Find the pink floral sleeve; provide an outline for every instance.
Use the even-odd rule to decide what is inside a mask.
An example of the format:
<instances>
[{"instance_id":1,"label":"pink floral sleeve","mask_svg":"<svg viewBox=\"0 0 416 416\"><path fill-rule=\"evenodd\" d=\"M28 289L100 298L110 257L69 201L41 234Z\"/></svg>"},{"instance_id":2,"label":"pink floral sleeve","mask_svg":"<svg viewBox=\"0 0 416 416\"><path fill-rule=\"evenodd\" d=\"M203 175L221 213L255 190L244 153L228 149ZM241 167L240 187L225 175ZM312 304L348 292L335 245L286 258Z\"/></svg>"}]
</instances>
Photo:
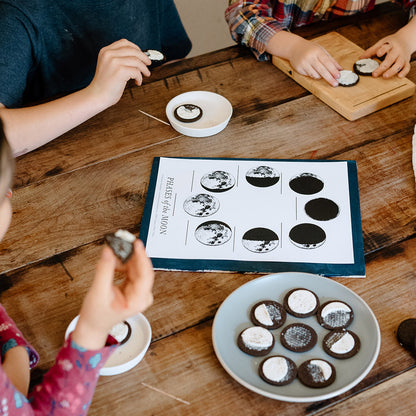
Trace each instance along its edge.
<instances>
[{"instance_id":1,"label":"pink floral sleeve","mask_svg":"<svg viewBox=\"0 0 416 416\"><path fill-rule=\"evenodd\" d=\"M33 415L68 416L75 415L79 416L86 415L94 393L100 370L118 344L115 339L109 336L105 347L99 350L92 351L79 347L69 336L58 354L54 365L44 377L42 383L36 386L29 396L29 400L14 388L0 365L0 416L20 416ZM18 346L24 346L28 351L31 367L37 363L39 357L33 347L28 344L19 330L0 304L0 334L1 358L11 348Z\"/></svg>"}]
</instances>

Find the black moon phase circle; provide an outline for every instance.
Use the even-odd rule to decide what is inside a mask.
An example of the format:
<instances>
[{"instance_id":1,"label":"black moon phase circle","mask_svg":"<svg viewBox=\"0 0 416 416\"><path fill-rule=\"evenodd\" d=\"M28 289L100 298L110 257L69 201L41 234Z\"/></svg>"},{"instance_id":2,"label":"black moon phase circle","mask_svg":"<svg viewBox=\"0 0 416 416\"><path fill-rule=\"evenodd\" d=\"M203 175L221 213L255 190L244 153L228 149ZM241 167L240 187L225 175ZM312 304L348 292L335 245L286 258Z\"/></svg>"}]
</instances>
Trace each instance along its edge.
<instances>
[{"instance_id":1,"label":"black moon phase circle","mask_svg":"<svg viewBox=\"0 0 416 416\"><path fill-rule=\"evenodd\" d=\"M289 183L290 188L295 192L299 194L306 195L311 195L319 192L323 189L324 185L323 181L317 176L311 173L303 173L291 179Z\"/></svg>"},{"instance_id":2,"label":"black moon phase circle","mask_svg":"<svg viewBox=\"0 0 416 416\"><path fill-rule=\"evenodd\" d=\"M276 170L271 167L267 166L260 166L250 169L246 174L246 179L248 183L254 186L259 187L269 187L274 185L280 180L280 176Z\"/></svg>"},{"instance_id":3,"label":"black moon phase circle","mask_svg":"<svg viewBox=\"0 0 416 416\"><path fill-rule=\"evenodd\" d=\"M229 172L223 171L218 170L218 171L209 172L202 177L200 182L202 187L207 190L211 192L223 192L227 191L232 188L235 184L235 179Z\"/></svg>"},{"instance_id":4,"label":"black moon phase circle","mask_svg":"<svg viewBox=\"0 0 416 416\"><path fill-rule=\"evenodd\" d=\"M217 212L220 206L218 199L211 195L207 194L197 194L189 197L184 201L183 208L189 215L197 217L206 217L212 215Z\"/></svg>"},{"instance_id":5,"label":"black moon phase circle","mask_svg":"<svg viewBox=\"0 0 416 416\"><path fill-rule=\"evenodd\" d=\"M325 198L318 198L308 201L305 205L305 211L307 215L313 219L320 221L328 221L334 219L338 216L339 212L339 206L333 201L329 199Z\"/></svg>"},{"instance_id":6,"label":"black moon phase circle","mask_svg":"<svg viewBox=\"0 0 416 416\"><path fill-rule=\"evenodd\" d=\"M243 246L248 250L257 253L262 253L269 252L273 250L278 246L279 242L279 238L277 234L273 231L266 228L259 227L248 230L243 236L242 241Z\"/></svg>"},{"instance_id":7,"label":"black moon phase circle","mask_svg":"<svg viewBox=\"0 0 416 416\"><path fill-rule=\"evenodd\" d=\"M224 244L230 240L232 236L232 232L230 227L226 223L219 221L208 221L199 225L195 231L195 238L201 243L208 246L218 246Z\"/></svg>"},{"instance_id":8,"label":"black moon phase circle","mask_svg":"<svg viewBox=\"0 0 416 416\"><path fill-rule=\"evenodd\" d=\"M325 242L326 238L326 234L324 230L318 226L313 224L307 223L302 223L295 226L290 230L289 234L289 238L292 243L296 246L300 248L307 249L313 249L321 246Z\"/></svg>"}]
</instances>

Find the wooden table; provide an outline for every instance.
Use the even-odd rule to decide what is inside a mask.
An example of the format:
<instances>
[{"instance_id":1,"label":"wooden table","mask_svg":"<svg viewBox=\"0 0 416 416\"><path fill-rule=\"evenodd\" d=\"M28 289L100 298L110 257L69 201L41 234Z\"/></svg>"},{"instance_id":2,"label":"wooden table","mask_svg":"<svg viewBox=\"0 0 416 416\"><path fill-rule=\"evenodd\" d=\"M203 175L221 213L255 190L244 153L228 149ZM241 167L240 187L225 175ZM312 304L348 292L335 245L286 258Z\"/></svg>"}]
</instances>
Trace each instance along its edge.
<instances>
[{"instance_id":1,"label":"wooden table","mask_svg":"<svg viewBox=\"0 0 416 416\"><path fill-rule=\"evenodd\" d=\"M138 233L146 195L152 160L155 156L221 157L356 160L358 167L367 277L363 279L336 279L362 297L374 311L381 328L382 342L379 358L370 373L353 389L338 397L322 402L296 404L277 401L256 394L238 384L224 371L214 353L211 338L212 321L218 307L233 290L260 275L216 273L156 272L154 305L145 313L152 326L153 338L149 351L139 365L125 374L100 378L90 411L90 415L296 415L303 414L334 415L343 414L415 415L416 370L414 358L397 343L395 332L401 320L416 316L416 222L415 183L411 162L411 140L415 123L416 98L412 97L354 122L346 120L268 63L257 63L248 50L236 46L159 68L143 86L128 88L119 103L48 145L17 160L13 200L14 214L11 228L0 246L1 302L42 356L39 365L33 372L33 383L37 383L52 364L63 339L66 326L78 312L84 295L90 285L105 233L122 228ZM234 109L233 117L225 131L208 138L196 139L180 135L166 123L165 106L170 99L180 93L196 89L216 92L230 99ZM398 29L406 20L406 15L397 6L381 5L372 13L303 29L297 33L310 38L332 30L337 31L363 48L367 48L381 37ZM413 61L409 79L416 83L416 65Z\"/></svg>"}]
</instances>

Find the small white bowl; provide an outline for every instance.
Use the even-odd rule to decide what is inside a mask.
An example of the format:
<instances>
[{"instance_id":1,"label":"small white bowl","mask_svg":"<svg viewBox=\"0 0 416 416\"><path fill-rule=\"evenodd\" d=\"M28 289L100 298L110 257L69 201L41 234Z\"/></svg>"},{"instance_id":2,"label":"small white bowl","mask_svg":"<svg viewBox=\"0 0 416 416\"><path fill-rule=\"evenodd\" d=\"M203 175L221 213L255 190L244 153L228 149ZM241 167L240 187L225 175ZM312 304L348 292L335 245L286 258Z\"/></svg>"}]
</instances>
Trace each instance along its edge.
<instances>
[{"instance_id":1,"label":"small white bowl","mask_svg":"<svg viewBox=\"0 0 416 416\"><path fill-rule=\"evenodd\" d=\"M217 134L226 127L231 117L233 111L231 103L224 97L215 93L207 91L191 91L179 95L170 100L166 108L166 115L172 127L181 134L192 137L205 137ZM194 122L181 122L174 116L174 112L177 107L186 104L193 104L199 106L202 110L202 117L198 120Z\"/></svg>"},{"instance_id":2,"label":"small white bowl","mask_svg":"<svg viewBox=\"0 0 416 416\"><path fill-rule=\"evenodd\" d=\"M120 346L111 354L104 367L101 368L100 375L106 376L120 374L129 370L135 366L141 361L149 347L151 340L152 333L150 324L143 314L139 314L126 320L130 324L132 331L130 339L124 344ZM80 315L77 315L70 323L65 333L65 339L67 339L70 333L74 330Z\"/></svg>"}]
</instances>

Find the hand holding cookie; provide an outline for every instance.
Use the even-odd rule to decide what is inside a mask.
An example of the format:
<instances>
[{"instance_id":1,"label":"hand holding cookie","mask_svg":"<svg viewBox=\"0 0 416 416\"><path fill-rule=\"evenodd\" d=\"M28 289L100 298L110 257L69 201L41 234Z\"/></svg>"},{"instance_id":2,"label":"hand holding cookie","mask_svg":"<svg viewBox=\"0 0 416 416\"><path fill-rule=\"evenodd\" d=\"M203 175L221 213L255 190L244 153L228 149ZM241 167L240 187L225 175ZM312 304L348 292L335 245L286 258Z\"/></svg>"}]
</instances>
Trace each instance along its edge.
<instances>
[{"instance_id":1,"label":"hand holding cookie","mask_svg":"<svg viewBox=\"0 0 416 416\"><path fill-rule=\"evenodd\" d=\"M72 336L73 340L82 347L89 349L97 349L104 346L110 330L118 323L147 309L153 302L152 290L154 278L154 273L150 259L147 257L144 246L140 240L135 240L134 245L134 251L130 260L124 264L119 261L110 247L105 246L97 266L96 273L93 283L84 300L81 310L79 320ZM114 274L116 270L125 273L125 277L121 284L114 285Z\"/></svg>"}]
</instances>

